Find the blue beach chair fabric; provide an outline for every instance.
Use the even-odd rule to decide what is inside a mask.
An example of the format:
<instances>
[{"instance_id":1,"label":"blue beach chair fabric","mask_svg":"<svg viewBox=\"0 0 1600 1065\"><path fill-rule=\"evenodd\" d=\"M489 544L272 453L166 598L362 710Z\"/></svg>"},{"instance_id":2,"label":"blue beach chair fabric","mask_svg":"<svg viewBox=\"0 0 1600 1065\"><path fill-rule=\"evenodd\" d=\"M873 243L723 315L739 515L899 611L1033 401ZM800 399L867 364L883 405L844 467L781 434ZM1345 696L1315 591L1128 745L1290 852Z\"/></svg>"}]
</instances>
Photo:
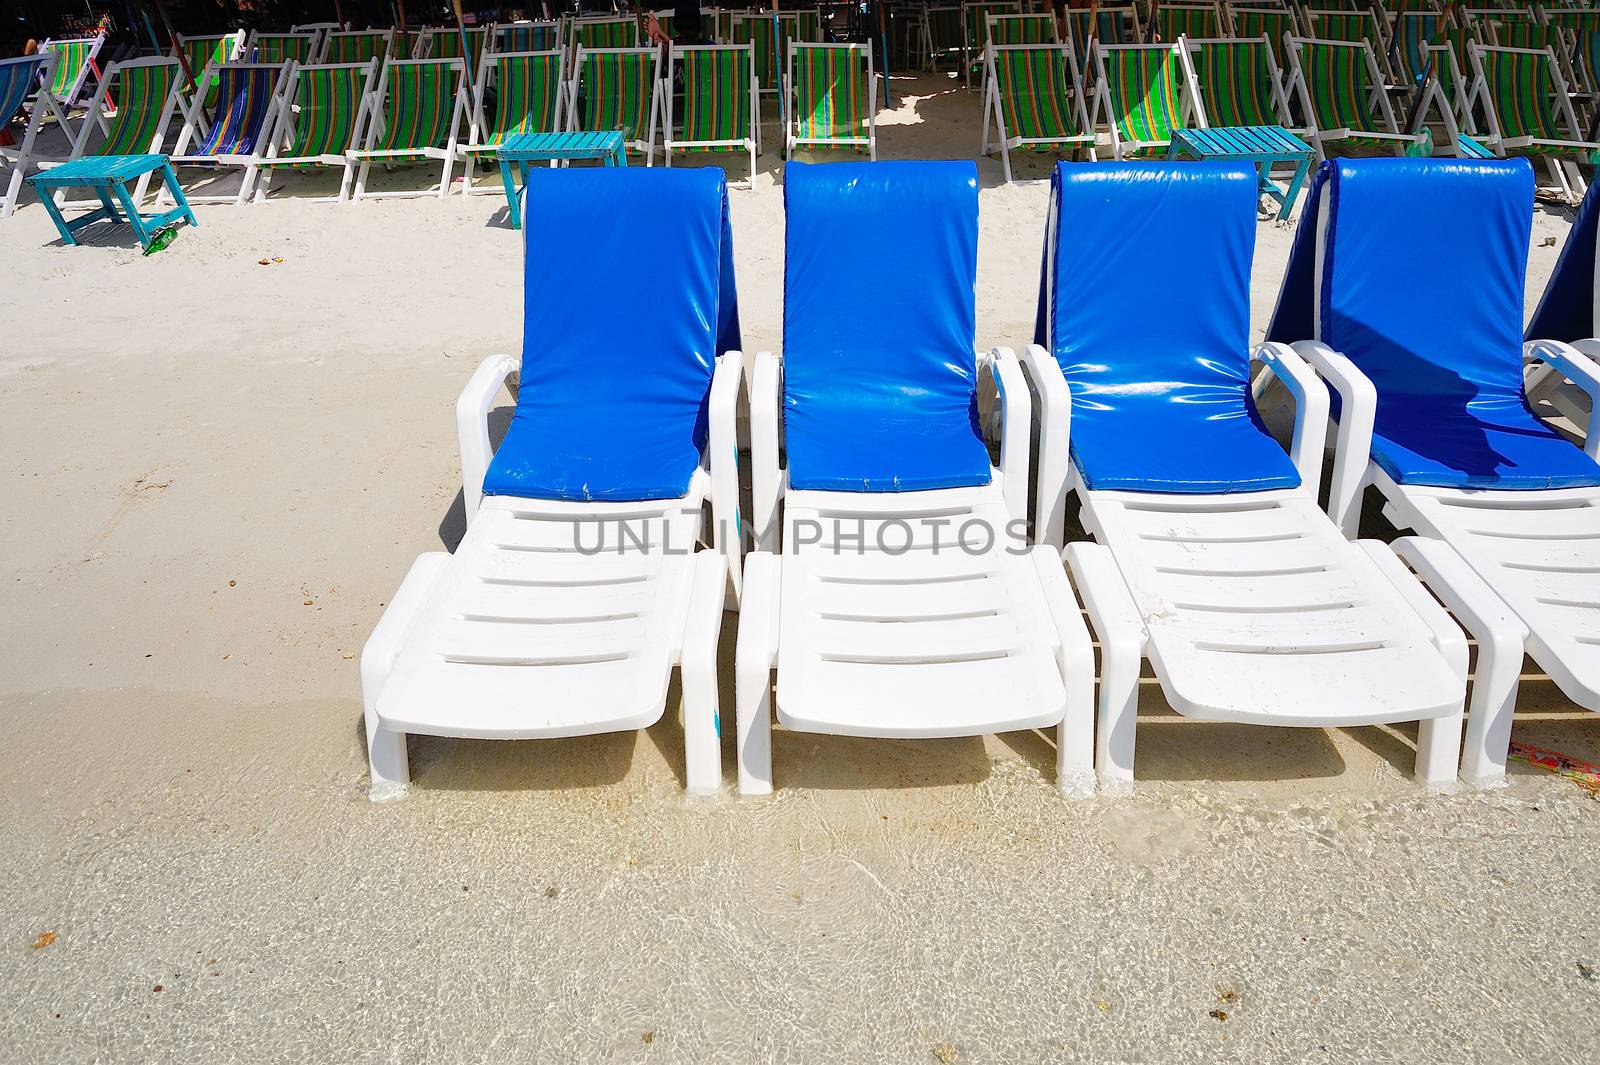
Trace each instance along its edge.
<instances>
[{"instance_id":1,"label":"blue beach chair fabric","mask_svg":"<svg viewBox=\"0 0 1600 1065\"><path fill-rule=\"evenodd\" d=\"M363 654L363 696L374 798L392 794L407 785L406 733L499 739L571 736L646 728L663 716L673 668L682 676L686 788L704 794L721 785L715 656L725 597L739 582L735 406L740 384L738 326L724 173L719 169L539 169L530 174L526 196L529 231L542 234L525 253L525 336L516 410L504 440L491 458L488 415L517 362L492 355L469 382L457 405L468 530L454 554L420 557L384 613ZM546 238L586 249L582 256L552 256ZM710 502L715 537L701 517ZM638 269L614 270L623 258Z\"/></svg>"},{"instance_id":2,"label":"blue beach chair fabric","mask_svg":"<svg viewBox=\"0 0 1600 1065\"><path fill-rule=\"evenodd\" d=\"M1079 519L1097 542L1070 544L1066 556L1102 647L1096 765L1101 788L1124 788L1133 778L1135 711L1142 659L1148 658L1170 706L1180 714L1206 720L1305 727L1420 720L1417 775L1430 784L1454 780L1465 684L1438 646L1461 637L1386 547L1350 543L1316 504L1327 409L1326 390L1293 350L1265 347L1254 354L1297 398L1292 461L1268 434L1255 411L1250 388L1249 277L1256 225L1257 175L1248 163L1061 164L1053 179L1036 343L1027 360L1041 410L1036 536L1059 545L1068 485L1080 500ZM1184 255L1150 258L1148 247L1177 237Z\"/></svg>"},{"instance_id":3,"label":"blue beach chair fabric","mask_svg":"<svg viewBox=\"0 0 1600 1065\"><path fill-rule=\"evenodd\" d=\"M886 163L790 165L783 188L790 236L786 251L784 307L784 420L793 488L860 492L909 491L988 484L992 470L977 424L974 291L976 274L977 188L970 163ZM917 287L895 286L869 300L841 299L838 274L821 264L868 260L886 247L918 266L921 282ZM948 225L926 226L930 212L952 219ZM839 181L847 176L850 196L839 196Z\"/></svg>"},{"instance_id":4,"label":"blue beach chair fabric","mask_svg":"<svg viewBox=\"0 0 1600 1065\"><path fill-rule=\"evenodd\" d=\"M1596 315L1596 303L1600 288L1596 283L1596 255L1597 231L1600 227L1600 197L1591 186L1571 227L1551 277L1524 334L1526 340L1546 339L1572 343L1600 336L1600 324Z\"/></svg>"},{"instance_id":5,"label":"blue beach chair fabric","mask_svg":"<svg viewBox=\"0 0 1600 1065\"><path fill-rule=\"evenodd\" d=\"M722 180L721 169L671 171L668 177L648 168L620 168L617 180L596 183L585 169L538 168L529 172L525 198L541 240L527 242L522 383L512 423L484 481L484 494L572 500L657 500L684 496L706 441L708 389L717 356L741 346L725 188L718 211L709 209L707 187ZM596 218L633 216L635 199L646 194L661 207L659 216L595 232ZM584 246L584 256L552 256L548 248ZM674 278L674 299L660 300L661 278ZM631 269L618 273L617 261L629 261Z\"/></svg>"}]
</instances>

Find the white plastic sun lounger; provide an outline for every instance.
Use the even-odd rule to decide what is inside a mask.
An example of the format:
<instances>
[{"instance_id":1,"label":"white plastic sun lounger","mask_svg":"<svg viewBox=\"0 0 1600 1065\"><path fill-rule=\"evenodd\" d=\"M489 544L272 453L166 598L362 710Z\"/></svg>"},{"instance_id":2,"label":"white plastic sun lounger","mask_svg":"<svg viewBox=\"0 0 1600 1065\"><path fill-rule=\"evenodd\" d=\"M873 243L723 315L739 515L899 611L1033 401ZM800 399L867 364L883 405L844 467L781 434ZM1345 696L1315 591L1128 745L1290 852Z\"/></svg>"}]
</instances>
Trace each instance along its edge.
<instances>
[{"instance_id":1,"label":"white plastic sun lounger","mask_svg":"<svg viewBox=\"0 0 1600 1065\"><path fill-rule=\"evenodd\" d=\"M518 364L506 356L490 357L469 383L457 405L468 529L456 553L422 555L384 614L362 654L362 680L374 799L391 796L409 782L406 733L501 739L558 737L646 728L663 716L672 668L682 674L686 785L694 793L714 792L721 784L715 656L728 581L739 577L734 407L739 386L738 329L724 175L717 170L541 169L527 181L531 231L586 248L583 257L550 256L542 240L527 246L524 350L516 414L492 458L487 416L501 385ZM717 549L696 551L707 501L715 517Z\"/></svg>"},{"instance_id":2,"label":"white plastic sun lounger","mask_svg":"<svg viewBox=\"0 0 1600 1065\"><path fill-rule=\"evenodd\" d=\"M784 183L787 225L783 359L764 352L755 358L751 396L753 519L759 549L749 557L737 648L739 789L747 795L771 792L771 676L776 668L776 717L788 730L839 735L914 738L965 736L1058 726L1058 785L1069 794L1092 792L1092 649L1082 617L1054 552L1025 546L1029 397L1012 355L999 351L982 369L1000 385L1003 422L1000 469L993 468L977 427L976 392L980 370L973 352L977 222L976 168L972 163L789 164ZM873 300L840 299L839 282L854 264L885 246L897 249L899 295ZM780 434L788 466L778 467Z\"/></svg>"},{"instance_id":3,"label":"white plastic sun lounger","mask_svg":"<svg viewBox=\"0 0 1600 1065\"><path fill-rule=\"evenodd\" d=\"M1321 728L1419 720L1417 776L1432 786L1455 781L1467 662L1464 635L1383 544L1348 542L1316 504L1327 394L1296 353L1278 345L1254 353L1297 400L1292 459L1266 434L1249 394L1248 281L1255 227L1256 179L1250 165L1127 163L1060 166L1054 177L1038 336L1025 362L1041 403L1036 535L1059 549L1069 487L1082 503L1080 519L1097 543L1073 543L1065 553L1102 647L1096 764L1102 788L1124 789L1132 782L1137 689L1141 658L1149 658L1169 705L1181 715L1207 720ZM1134 226L1178 237L1181 256L1151 256L1145 243L1125 239Z\"/></svg>"},{"instance_id":4,"label":"white plastic sun lounger","mask_svg":"<svg viewBox=\"0 0 1600 1065\"><path fill-rule=\"evenodd\" d=\"M1269 336L1322 355L1335 351L1357 382L1331 381L1342 399L1341 421L1371 428L1366 447L1340 436L1329 508L1349 533L1358 528L1364 489L1378 487L1391 523L1443 542L1494 594L1488 597L1513 629L1490 649L1507 662L1492 679L1498 688L1484 722L1469 733L1463 775L1476 783L1503 778L1525 635L1527 652L1571 700L1600 711L1600 466L1592 458L1600 438L1591 419L1587 455L1534 416L1524 394L1520 324L1534 182L1528 161L1440 160L1343 160L1319 173L1309 197ZM1528 351L1593 396L1600 393L1600 367L1559 341L1538 341ZM1429 583L1459 613L1444 580ZM1479 685L1487 671L1480 653Z\"/></svg>"}]
</instances>

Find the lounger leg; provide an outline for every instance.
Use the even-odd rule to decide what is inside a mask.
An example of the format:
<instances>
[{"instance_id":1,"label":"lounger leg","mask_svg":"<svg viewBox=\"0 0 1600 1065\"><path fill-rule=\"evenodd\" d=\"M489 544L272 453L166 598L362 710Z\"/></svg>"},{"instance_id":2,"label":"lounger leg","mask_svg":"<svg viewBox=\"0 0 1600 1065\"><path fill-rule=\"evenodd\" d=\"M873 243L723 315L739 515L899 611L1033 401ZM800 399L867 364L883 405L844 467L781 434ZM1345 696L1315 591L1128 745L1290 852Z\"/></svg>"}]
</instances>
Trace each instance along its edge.
<instances>
[{"instance_id":1,"label":"lounger leg","mask_svg":"<svg viewBox=\"0 0 1600 1065\"><path fill-rule=\"evenodd\" d=\"M718 711L717 660L727 563L720 551L705 551L697 555L680 664L687 792L704 795L717 793L721 784L720 720Z\"/></svg>"},{"instance_id":2,"label":"lounger leg","mask_svg":"<svg viewBox=\"0 0 1600 1065\"><path fill-rule=\"evenodd\" d=\"M410 778L405 734L392 731L383 726L377 712L376 704L413 622L449 560L449 555L442 552L421 554L413 565L365 645L360 662L364 719L367 739L371 780L369 798L377 802L403 797L408 790Z\"/></svg>"},{"instance_id":3,"label":"lounger leg","mask_svg":"<svg viewBox=\"0 0 1600 1065\"><path fill-rule=\"evenodd\" d=\"M739 791L741 795L764 795L772 793L771 746L771 673L776 661L780 563L777 555L757 551L746 558L744 577L744 594L736 647L737 746Z\"/></svg>"},{"instance_id":4,"label":"lounger leg","mask_svg":"<svg viewBox=\"0 0 1600 1065\"><path fill-rule=\"evenodd\" d=\"M1100 641L1101 651L1100 684L1095 764L1101 791L1114 794L1125 794L1132 789L1139 671L1143 655L1144 635L1137 609L1109 550L1099 544L1075 543L1067 547L1066 556L1079 593Z\"/></svg>"},{"instance_id":5,"label":"lounger leg","mask_svg":"<svg viewBox=\"0 0 1600 1065\"><path fill-rule=\"evenodd\" d=\"M1094 753L1094 659L1092 642L1056 549L1037 545L1030 551L1054 622L1059 642L1057 661L1066 695L1065 713L1058 729L1057 786L1064 796L1089 797L1095 793Z\"/></svg>"},{"instance_id":6,"label":"lounger leg","mask_svg":"<svg viewBox=\"0 0 1600 1065\"><path fill-rule=\"evenodd\" d=\"M1459 710L1449 716L1420 721L1415 774L1418 780L1427 786L1437 788L1453 787L1456 781L1464 716L1463 711Z\"/></svg>"}]
</instances>

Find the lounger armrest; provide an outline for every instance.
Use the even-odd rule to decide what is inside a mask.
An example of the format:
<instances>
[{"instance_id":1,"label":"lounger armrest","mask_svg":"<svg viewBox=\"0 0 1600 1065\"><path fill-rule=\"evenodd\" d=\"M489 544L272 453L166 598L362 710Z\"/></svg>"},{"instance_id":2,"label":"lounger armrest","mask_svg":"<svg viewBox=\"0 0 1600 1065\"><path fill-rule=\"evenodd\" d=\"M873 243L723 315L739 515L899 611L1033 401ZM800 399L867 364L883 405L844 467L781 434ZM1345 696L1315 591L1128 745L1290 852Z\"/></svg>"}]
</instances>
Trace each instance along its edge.
<instances>
[{"instance_id":1,"label":"lounger armrest","mask_svg":"<svg viewBox=\"0 0 1600 1065\"><path fill-rule=\"evenodd\" d=\"M465 518L470 525L481 503L483 483L493 452L489 436L488 415L500 390L512 373L518 371L519 363L509 355L495 354L486 358L464 388L455 406L462 470Z\"/></svg>"},{"instance_id":2,"label":"lounger armrest","mask_svg":"<svg viewBox=\"0 0 1600 1065\"><path fill-rule=\"evenodd\" d=\"M1000 467L1007 512L1011 521L1026 523L1030 464L1030 439L1032 423L1031 403L1028 387L1015 353L1009 348L999 347L994 349L981 361L980 372L987 371L995 385L1001 414Z\"/></svg>"},{"instance_id":3,"label":"lounger armrest","mask_svg":"<svg viewBox=\"0 0 1600 1065\"><path fill-rule=\"evenodd\" d=\"M781 360L771 352L760 352L755 356L750 392L750 431L752 466L752 496L753 510L751 521L755 549L776 553L779 549L779 532L778 501L781 488L781 473L779 464L780 406L782 373Z\"/></svg>"},{"instance_id":4,"label":"lounger armrest","mask_svg":"<svg viewBox=\"0 0 1600 1065\"><path fill-rule=\"evenodd\" d=\"M1544 361L1572 382L1589 396L1591 408L1583 448L1584 452L1592 459L1600 460L1600 367L1589 355L1570 344L1552 340L1534 340L1524 344L1524 358ZM1582 341L1578 342L1592 351L1600 351L1600 346Z\"/></svg>"},{"instance_id":5,"label":"lounger armrest","mask_svg":"<svg viewBox=\"0 0 1600 1065\"><path fill-rule=\"evenodd\" d=\"M1038 482L1033 534L1035 542L1059 549L1065 545L1064 512L1070 472L1070 441L1071 399L1070 389L1055 358L1041 346L1035 344L1024 347L1020 360L1027 381L1038 396L1037 413L1039 440Z\"/></svg>"},{"instance_id":6,"label":"lounger armrest","mask_svg":"<svg viewBox=\"0 0 1600 1065\"><path fill-rule=\"evenodd\" d=\"M717 359L712 379L709 398L709 462L712 485L712 513L714 528L714 547L726 558L736 601L739 594L743 543L740 530L737 437L737 407L742 375L742 352L729 351Z\"/></svg>"},{"instance_id":7,"label":"lounger armrest","mask_svg":"<svg viewBox=\"0 0 1600 1065\"><path fill-rule=\"evenodd\" d=\"M1371 381L1346 357L1319 341L1305 340L1292 344L1293 351L1307 361L1339 396L1341 407L1337 422L1335 453L1327 511L1348 537L1358 535L1361 495L1371 455L1371 446L1376 407L1376 390Z\"/></svg>"},{"instance_id":8,"label":"lounger armrest","mask_svg":"<svg viewBox=\"0 0 1600 1065\"><path fill-rule=\"evenodd\" d=\"M1326 438L1330 404L1326 387L1307 363L1287 344L1268 342L1260 345L1252 352L1252 359L1263 364L1262 372L1282 382L1295 400L1295 414L1290 450L1291 458L1299 473L1303 486L1315 500L1319 498L1322 472L1322 453Z\"/></svg>"}]
</instances>

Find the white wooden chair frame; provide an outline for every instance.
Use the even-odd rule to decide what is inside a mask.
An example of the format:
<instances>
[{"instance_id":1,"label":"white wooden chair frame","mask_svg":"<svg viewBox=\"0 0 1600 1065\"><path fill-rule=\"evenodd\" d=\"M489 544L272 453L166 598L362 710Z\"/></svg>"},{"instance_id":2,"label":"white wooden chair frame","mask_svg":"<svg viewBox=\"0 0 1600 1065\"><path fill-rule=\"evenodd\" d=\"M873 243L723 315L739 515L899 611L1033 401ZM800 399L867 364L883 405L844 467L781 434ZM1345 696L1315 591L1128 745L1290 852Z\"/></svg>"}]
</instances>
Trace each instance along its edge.
<instances>
[{"instance_id":1,"label":"white wooden chair frame","mask_svg":"<svg viewBox=\"0 0 1600 1065\"><path fill-rule=\"evenodd\" d=\"M0 200L0 218L8 217L14 213L30 164L36 166L40 160L35 158L34 149L38 131L46 111L52 112L66 130L65 108L49 89L56 65L60 60L60 52L42 51L40 57L30 56L0 59L0 66L38 63L38 77L40 83L28 105L28 118L21 141L11 146L0 146L0 173L7 169L11 171L4 195Z\"/></svg>"},{"instance_id":2,"label":"white wooden chair frame","mask_svg":"<svg viewBox=\"0 0 1600 1065\"><path fill-rule=\"evenodd\" d=\"M352 203L367 199L436 197L442 200L448 195L452 170L455 162L461 122L470 107L468 88L469 78L463 58L453 57L448 59L392 60L385 64L365 109L366 126L357 141L365 146L348 153L358 165ZM456 68L457 82L445 146L441 147L427 146L398 149L378 149L374 147L382 127L389 74L397 66L446 65ZM372 164L377 163L388 168L398 163L402 165L416 162L417 156L441 162L441 177L437 193L426 190L392 190L376 193L367 191L366 184Z\"/></svg>"},{"instance_id":3,"label":"white wooden chair frame","mask_svg":"<svg viewBox=\"0 0 1600 1065\"><path fill-rule=\"evenodd\" d=\"M665 166L672 167L673 150L721 147L742 147L749 152L750 171L748 180L741 183L729 182L744 188L753 188L760 148L760 88L754 64L754 42L738 45L673 46L669 51L662 91L664 114L662 129ZM735 51L744 50L750 57L750 134L743 139L701 141L675 140L675 111L673 88L679 56L687 52Z\"/></svg>"},{"instance_id":4,"label":"white wooden chair frame","mask_svg":"<svg viewBox=\"0 0 1600 1065\"><path fill-rule=\"evenodd\" d=\"M795 148L810 145L843 150L866 149L870 161L876 161L876 132L877 84L872 43L842 44L801 42L790 40L785 69L785 91L787 126L785 133L787 154L791 159ZM799 49L822 49L847 49L852 52L864 54L867 66L866 77L867 90L866 113L867 136L843 138L803 138L799 136L798 91L794 78L794 61Z\"/></svg>"},{"instance_id":5,"label":"white wooden chair frame","mask_svg":"<svg viewBox=\"0 0 1600 1065\"><path fill-rule=\"evenodd\" d=\"M340 167L343 171L339 193L333 197L314 198L311 202L347 202L353 183L355 164L349 152L359 141L378 71L378 60L374 58L359 64L292 64L287 73L276 125L273 130L263 162L278 161L315 164L321 167ZM343 154L309 157L281 157L279 152L293 144L298 115L295 99L300 86L299 74L305 71L330 68L366 69L357 103L357 113L351 127L351 142ZM255 203L266 202L275 169L258 165L258 178L254 193Z\"/></svg>"},{"instance_id":6,"label":"white wooden chair frame","mask_svg":"<svg viewBox=\"0 0 1600 1065\"><path fill-rule=\"evenodd\" d=\"M1004 176L1007 184L1013 180L1009 154L1010 150L1032 144L1058 145L1068 152L1080 145L1087 148L1091 161L1096 158L1095 149L1096 136L1088 118L1081 73L1070 38L1058 44L1005 46L990 44L985 59L985 91L980 154L986 158L990 152L989 136L992 116L997 145L1000 149ZM1052 49L1064 52L1071 84L1064 88L1071 98L1069 107L1077 116L1080 134L1067 138L1031 138L1011 135L1007 128L997 74L997 60L1000 52Z\"/></svg>"}]
</instances>

